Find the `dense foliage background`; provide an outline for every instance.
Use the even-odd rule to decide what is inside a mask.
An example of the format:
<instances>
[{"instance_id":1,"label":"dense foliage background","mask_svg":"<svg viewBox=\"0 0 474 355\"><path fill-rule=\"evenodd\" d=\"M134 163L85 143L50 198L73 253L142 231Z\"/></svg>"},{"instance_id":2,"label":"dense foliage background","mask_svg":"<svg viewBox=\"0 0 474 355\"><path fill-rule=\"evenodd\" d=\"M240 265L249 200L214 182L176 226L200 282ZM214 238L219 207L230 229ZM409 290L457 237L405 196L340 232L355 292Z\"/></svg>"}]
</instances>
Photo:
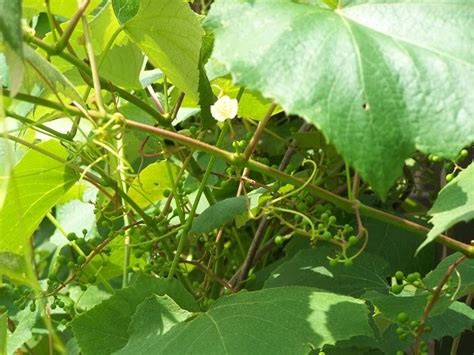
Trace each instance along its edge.
<instances>
[{"instance_id":1,"label":"dense foliage background","mask_svg":"<svg viewBox=\"0 0 474 355\"><path fill-rule=\"evenodd\" d=\"M470 307L474 285L474 250L470 220L474 219L474 89L474 3L457 0L102 0L0 0L0 132L0 354L188 354L470 354L474 313Z\"/></svg>"}]
</instances>

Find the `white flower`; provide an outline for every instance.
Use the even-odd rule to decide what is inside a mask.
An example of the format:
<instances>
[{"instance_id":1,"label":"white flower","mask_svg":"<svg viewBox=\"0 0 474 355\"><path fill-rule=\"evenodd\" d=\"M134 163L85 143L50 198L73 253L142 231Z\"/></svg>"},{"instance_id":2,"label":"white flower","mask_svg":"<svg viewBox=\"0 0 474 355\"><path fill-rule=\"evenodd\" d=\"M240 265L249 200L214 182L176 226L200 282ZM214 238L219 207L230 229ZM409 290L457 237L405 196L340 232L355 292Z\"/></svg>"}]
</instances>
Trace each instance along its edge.
<instances>
[{"instance_id":1,"label":"white flower","mask_svg":"<svg viewBox=\"0 0 474 355\"><path fill-rule=\"evenodd\" d=\"M227 119L232 119L236 117L238 110L238 102L236 99L232 99L228 96L222 96L210 107L211 113L214 119L221 122L225 121Z\"/></svg>"}]
</instances>

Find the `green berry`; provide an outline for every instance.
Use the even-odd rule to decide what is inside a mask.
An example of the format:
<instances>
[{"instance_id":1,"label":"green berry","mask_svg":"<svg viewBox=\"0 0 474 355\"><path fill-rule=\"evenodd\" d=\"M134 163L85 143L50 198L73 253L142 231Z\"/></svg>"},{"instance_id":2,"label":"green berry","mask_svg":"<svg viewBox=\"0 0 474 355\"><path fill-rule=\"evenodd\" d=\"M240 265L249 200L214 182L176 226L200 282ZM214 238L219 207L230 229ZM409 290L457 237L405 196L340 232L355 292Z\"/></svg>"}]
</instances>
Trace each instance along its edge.
<instances>
[{"instance_id":1,"label":"green berry","mask_svg":"<svg viewBox=\"0 0 474 355\"><path fill-rule=\"evenodd\" d=\"M30 310L31 312L35 312L36 311L36 307L35 303L31 303L30 306Z\"/></svg>"},{"instance_id":2,"label":"green berry","mask_svg":"<svg viewBox=\"0 0 474 355\"><path fill-rule=\"evenodd\" d=\"M408 322L409 318L408 314L404 312L402 312L397 315L397 321L401 323L405 323Z\"/></svg>"},{"instance_id":3,"label":"green berry","mask_svg":"<svg viewBox=\"0 0 474 355\"><path fill-rule=\"evenodd\" d=\"M446 178L446 182L449 182L453 180L454 176L454 174L450 173L451 174L447 174L445 180Z\"/></svg>"},{"instance_id":4,"label":"green berry","mask_svg":"<svg viewBox=\"0 0 474 355\"><path fill-rule=\"evenodd\" d=\"M338 263L339 263L337 259L331 259L329 263L330 263L330 266L334 267L338 265Z\"/></svg>"},{"instance_id":5,"label":"green berry","mask_svg":"<svg viewBox=\"0 0 474 355\"><path fill-rule=\"evenodd\" d=\"M85 256L81 255L79 256L78 256L77 260L78 264L84 264L86 260Z\"/></svg>"},{"instance_id":6,"label":"green berry","mask_svg":"<svg viewBox=\"0 0 474 355\"><path fill-rule=\"evenodd\" d=\"M284 241L283 237L281 236L276 236L274 242L277 245L282 245Z\"/></svg>"},{"instance_id":7,"label":"green berry","mask_svg":"<svg viewBox=\"0 0 474 355\"><path fill-rule=\"evenodd\" d=\"M323 213L321 216L321 220L326 223L327 223L329 219L329 215L327 213Z\"/></svg>"},{"instance_id":8,"label":"green berry","mask_svg":"<svg viewBox=\"0 0 474 355\"><path fill-rule=\"evenodd\" d=\"M67 257L64 255L59 255L57 258L58 263L61 264L66 264L67 262Z\"/></svg>"},{"instance_id":9,"label":"green berry","mask_svg":"<svg viewBox=\"0 0 474 355\"><path fill-rule=\"evenodd\" d=\"M322 235L321 237L326 240L328 240L332 238L332 234L328 231L325 231Z\"/></svg>"},{"instance_id":10,"label":"green berry","mask_svg":"<svg viewBox=\"0 0 474 355\"><path fill-rule=\"evenodd\" d=\"M404 273L401 271L397 271L395 274L395 278L400 281L403 280L404 276Z\"/></svg>"},{"instance_id":11,"label":"green berry","mask_svg":"<svg viewBox=\"0 0 474 355\"><path fill-rule=\"evenodd\" d=\"M414 320L410 322L410 327L413 329L417 328L419 326L419 322L415 320Z\"/></svg>"},{"instance_id":12,"label":"green berry","mask_svg":"<svg viewBox=\"0 0 474 355\"><path fill-rule=\"evenodd\" d=\"M351 259L348 259L344 260L344 266L347 266L348 267L353 265L353 260Z\"/></svg>"},{"instance_id":13,"label":"green berry","mask_svg":"<svg viewBox=\"0 0 474 355\"><path fill-rule=\"evenodd\" d=\"M57 305L54 303L53 302L50 306L50 308L54 310L55 309L57 308Z\"/></svg>"},{"instance_id":14,"label":"green berry","mask_svg":"<svg viewBox=\"0 0 474 355\"><path fill-rule=\"evenodd\" d=\"M398 336L400 340L405 340L407 338L408 334L406 333L402 334L401 334Z\"/></svg>"},{"instance_id":15,"label":"green berry","mask_svg":"<svg viewBox=\"0 0 474 355\"><path fill-rule=\"evenodd\" d=\"M469 154L467 149L462 149L460 153L460 156L463 158L467 157L468 155Z\"/></svg>"},{"instance_id":16,"label":"green berry","mask_svg":"<svg viewBox=\"0 0 474 355\"><path fill-rule=\"evenodd\" d=\"M399 335L406 333L406 330L404 328L400 327L399 326L396 330L396 334Z\"/></svg>"},{"instance_id":17,"label":"green berry","mask_svg":"<svg viewBox=\"0 0 474 355\"><path fill-rule=\"evenodd\" d=\"M69 269L73 269L77 266L76 265L73 261L69 261L67 264L67 266Z\"/></svg>"},{"instance_id":18,"label":"green berry","mask_svg":"<svg viewBox=\"0 0 474 355\"><path fill-rule=\"evenodd\" d=\"M394 294L400 294L403 290L403 285L395 284L391 287L391 292Z\"/></svg>"},{"instance_id":19,"label":"green berry","mask_svg":"<svg viewBox=\"0 0 474 355\"><path fill-rule=\"evenodd\" d=\"M95 275L91 275L88 279L88 282L93 284L94 283L95 283L97 278L96 277Z\"/></svg>"},{"instance_id":20,"label":"green berry","mask_svg":"<svg viewBox=\"0 0 474 355\"><path fill-rule=\"evenodd\" d=\"M356 236L353 235L349 237L348 241L349 245L355 245L359 242L359 238Z\"/></svg>"},{"instance_id":21,"label":"green berry","mask_svg":"<svg viewBox=\"0 0 474 355\"><path fill-rule=\"evenodd\" d=\"M67 233L67 238L69 241L73 241L77 239L77 235L74 233L69 233L68 235Z\"/></svg>"},{"instance_id":22,"label":"green berry","mask_svg":"<svg viewBox=\"0 0 474 355\"><path fill-rule=\"evenodd\" d=\"M336 223L337 219L335 216L330 216L329 219L329 223L332 224Z\"/></svg>"},{"instance_id":23,"label":"green berry","mask_svg":"<svg viewBox=\"0 0 474 355\"><path fill-rule=\"evenodd\" d=\"M63 308L65 307L65 303L63 301L59 300L57 303L58 307Z\"/></svg>"},{"instance_id":24,"label":"green berry","mask_svg":"<svg viewBox=\"0 0 474 355\"><path fill-rule=\"evenodd\" d=\"M163 192L163 196L166 198L170 196L171 192L171 190L167 189L166 188Z\"/></svg>"},{"instance_id":25,"label":"green berry","mask_svg":"<svg viewBox=\"0 0 474 355\"><path fill-rule=\"evenodd\" d=\"M417 273L412 273L408 275L406 279L408 281L406 282L412 283L420 278L417 275Z\"/></svg>"}]
</instances>

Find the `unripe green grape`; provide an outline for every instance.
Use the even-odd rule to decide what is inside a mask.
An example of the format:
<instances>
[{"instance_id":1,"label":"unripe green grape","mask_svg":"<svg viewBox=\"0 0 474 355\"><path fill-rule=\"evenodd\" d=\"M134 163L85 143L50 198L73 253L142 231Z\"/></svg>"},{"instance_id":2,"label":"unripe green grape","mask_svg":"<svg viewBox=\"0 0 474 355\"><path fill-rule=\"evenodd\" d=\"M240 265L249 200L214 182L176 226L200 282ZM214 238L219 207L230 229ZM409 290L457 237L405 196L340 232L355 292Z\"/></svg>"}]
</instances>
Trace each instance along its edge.
<instances>
[{"instance_id":1,"label":"unripe green grape","mask_svg":"<svg viewBox=\"0 0 474 355\"><path fill-rule=\"evenodd\" d=\"M72 233L67 234L67 238L69 241L73 241L77 239L77 235L76 234L72 232Z\"/></svg>"},{"instance_id":2,"label":"unripe green grape","mask_svg":"<svg viewBox=\"0 0 474 355\"><path fill-rule=\"evenodd\" d=\"M321 220L326 223L327 223L329 219L329 215L327 213L323 213L321 216Z\"/></svg>"},{"instance_id":3,"label":"unripe green grape","mask_svg":"<svg viewBox=\"0 0 474 355\"><path fill-rule=\"evenodd\" d=\"M69 269L73 269L77 266L76 265L73 261L69 261L67 264L67 266Z\"/></svg>"},{"instance_id":4,"label":"unripe green grape","mask_svg":"<svg viewBox=\"0 0 474 355\"><path fill-rule=\"evenodd\" d=\"M171 192L171 190L167 189L166 188L163 192L163 196L166 198L170 196Z\"/></svg>"},{"instance_id":5,"label":"unripe green grape","mask_svg":"<svg viewBox=\"0 0 474 355\"><path fill-rule=\"evenodd\" d=\"M282 245L284 241L284 238L283 237L279 235L280 236L276 236L274 242L277 245Z\"/></svg>"},{"instance_id":6,"label":"unripe green grape","mask_svg":"<svg viewBox=\"0 0 474 355\"><path fill-rule=\"evenodd\" d=\"M445 180L446 178L446 182L449 182L453 180L454 176L454 174L450 173L451 174L447 174Z\"/></svg>"},{"instance_id":7,"label":"unripe green grape","mask_svg":"<svg viewBox=\"0 0 474 355\"><path fill-rule=\"evenodd\" d=\"M419 322L415 320L414 320L410 322L410 327L413 329L417 328L419 326Z\"/></svg>"},{"instance_id":8,"label":"unripe green grape","mask_svg":"<svg viewBox=\"0 0 474 355\"><path fill-rule=\"evenodd\" d=\"M333 267L337 266L338 262L339 263L337 259L331 259L329 263L331 264L329 265Z\"/></svg>"},{"instance_id":9,"label":"unripe green grape","mask_svg":"<svg viewBox=\"0 0 474 355\"><path fill-rule=\"evenodd\" d=\"M460 153L460 156L463 158L467 157L469 153L467 149L462 149Z\"/></svg>"},{"instance_id":10,"label":"unripe green grape","mask_svg":"<svg viewBox=\"0 0 474 355\"><path fill-rule=\"evenodd\" d=\"M398 336L400 340L405 340L407 338L408 334L406 333L402 334L401 334Z\"/></svg>"},{"instance_id":11,"label":"unripe green grape","mask_svg":"<svg viewBox=\"0 0 474 355\"><path fill-rule=\"evenodd\" d=\"M352 245L356 245L359 241L359 238L356 236L353 235L349 237L348 241L349 245L354 246Z\"/></svg>"},{"instance_id":12,"label":"unripe green grape","mask_svg":"<svg viewBox=\"0 0 474 355\"><path fill-rule=\"evenodd\" d=\"M322 235L321 237L326 240L328 240L332 238L332 234L328 231L325 231Z\"/></svg>"},{"instance_id":13,"label":"unripe green grape","mask_svg":"<svg viewBox=\"0 0 474 355\"><path fill-rule=\"evenodd\" d=\"M400 294L403 290L403 285L395 284L391 287L391 292L394 294Z\"/></svg>"},{"instance_id":14,"label":"unripe green grape","mask_svg":"<svg viewBox=\"0 0 474 355\"><path fill-rule=\"evenodd\" d=\"M80 286L81 291L85 292L87 289L88 288L87 285L83 284Z\"/></svg>"},{"instance_id":15,"label":"unripe green grape","mask_svg":"<svg viewBox=\"0 0 474 355\"><path fill-rule=\"evenodd\" d=\"M326 226L324 224L320 223L317 225L317 229L320 230L322 230L326 228Z\"/></svg>"},{"instance_id":16,"label":"unripe green grape","mask_svg":"<svg viewBox=\"0 0 474 355\"><path fill-rule=\"evenodd\" d=\"M408 314L404 312L402 312L397 315L397 321L401 323L405 323L408 322L409 318Z\"/></svg>"},{"instance_id":17,"label":"unripe green grape","mask_svg":"<svg viewBox=\"0 0 474 355\"><path fill-rule=\"evenodd\" d=\"M34 302L30 304L30 310L31 312L35 312L36 310L36 306Z\"/></svg>"},{"instance_id":18,"label":"unripe green grape","mask_svg":"<svg viewBox=\"0 0 474 355\"><path fill-rule=\"evenodd\" d=\"M67 257L64 255L58 255L57 260L59 264L63 264L67 263Z\"/></svg>"},{"instance_id":19,"label":"unripe green grape","mask_svg":"<svg viewBox=\"0 0 474 355\"><path fill-rule=\"evenodd\" d=\"M52 303L50 306L51 309L53 310L57 308L57 307L56 303Z\"/></svg>"},{"instance_id":20,"label":"unripe green grape","mask_svg":"<svg viewBox=\"0 0 474 355\"><path fill-rule=\"evenodd\" d=\"M85 256L81 255L79 257L78 255L77 262L79 264L84 264L86 260Z\"/></svg>"},{"instance_id":21,"label":"unripe green grape","mask_svg":"<svg viewBox=\"0 0 474 355\"><path fill-rule=\"evenodd\" d=\"M60 299L57 303L58 307L63 308L65 307L65 303L61 300Z\"/></svg>"},{"instance_id":22,"label":"unripe green grape","mask_svg":"<svg viewBox=\"0 0 474 355\"><path fill-rule=\"evenodd\" d=\"M417 280L419 279L419 275L421 274L418 273L413 273L409 274L406 278L407 282L412 283Z\"/></svg>"},{"instance_id":23,"label":"unripe green grape","mask_svg":"<svg viewBox=\"0 0 474 355\"><path fill-rule=\"evenodd\" d=\"M351 259L348 259L344 260L344 266L345 266L349 267L353 265L353 260Z\"/></svg>"},{"instance_id":24,"label":"unripe green grape","mask_svg":"<svg viewBox=\"0 0 474 355\"><path fill-rule=\"evenodd\" d=\"M404 276L404 273L401 271L397 271L395 274L395 278L400 281L403 280Z\"/></svg>"},{"instance_id":25,"label":"unripe green grape","mask_svg":"<svg viewBox=\"0 0 474 355\"><path fill-rule=\"evenodd\" d=\"M330 216L329 219L329 223L332 224L336 223L337 219L336 216Z\"/></svg>"},{"instance_id":26,"label":"unripe green grape","mask_svg":"<svg viewBox=\"0 0 474 355\"><path fill-rule=\"evenodd\" d=\"M88 279L88 282L93 284L94 283L95 283L97 279L95 275L91 275Z\"/></svg>"},{"instance_id":27,"label":"unripe green grape","mask_svg":"<svg viewBox=\"0 0 474 355\"><path fill-rule=\"evenodd\" d=\"M406 333L406 330L404 328L400 327L399 326L396 330L396 334L398 335Z\"/></svg>"}]
</instances>

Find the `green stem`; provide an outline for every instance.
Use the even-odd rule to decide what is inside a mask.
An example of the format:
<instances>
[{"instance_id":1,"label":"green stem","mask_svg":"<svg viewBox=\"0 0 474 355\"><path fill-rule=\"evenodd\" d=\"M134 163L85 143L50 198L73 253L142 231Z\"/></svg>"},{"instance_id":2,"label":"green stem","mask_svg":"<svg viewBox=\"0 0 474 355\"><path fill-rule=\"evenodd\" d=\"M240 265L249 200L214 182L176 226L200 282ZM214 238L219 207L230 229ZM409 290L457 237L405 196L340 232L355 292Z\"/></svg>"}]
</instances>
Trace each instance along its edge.
<instances>
[{"instance_id":1,"label":"green stem","mask_svg":"<svg viewBox=\"0 0 474 355\"><path fill-rule=\"evenodd\" d=\"M347 189L348 199L352 201L354 198L352 191L352 182L350 172L350 167L348 163L346 161L345 163L345 167L346 181Z\"/></svg>"},{"instance_id":2,"label":"green stem","mask_svg":"<svg viewBox=\"0 0 474 355\"><path fill-rule=\"evenodd\" d=\"M180 234L180 238L176 252L168 275L168 279L172 279L176 271L181 255L183 249L185 244L194 219L195 214L205 187L207 185L207 181L212 171L215 162L217 158L217 155L212 155L208 164L206 170L202 179L199 187L185 226ZM216 143L216 146L220 146L225 137L227 130L227 125L223 125L221 132Z\"/></svg>"},{"instance_id":3,"label":"green stem","mask_svg":"<svg viewBox=\"0 0 474 355\"><path fill-rule=\"evenodd\" d=\"M399 217L363 204L356 200L352 201L333 193L313 184L307 184L307 190L315 196L333 204L343 210L349 213L354 213L354 209L358 208L360 213L365 216L390 224L419 235L426 236L430 229L411 221ZM200 150L219 157L231 164L236 165L242 165L242 160L232 153L219 148L183 135L160 128L151 126L130 120L125 120L125 124L129 127L155 134L194 149ZM259 162L250 159L243 164L250 169L261 174L295 186L299 186L304 185L305 181L268 166ZM454 250L459 251L470 258L474 258L474 246L468 245L443 235L439 235L435 240L439 243L445 245Z\"/></svg>"}]
</instances>

